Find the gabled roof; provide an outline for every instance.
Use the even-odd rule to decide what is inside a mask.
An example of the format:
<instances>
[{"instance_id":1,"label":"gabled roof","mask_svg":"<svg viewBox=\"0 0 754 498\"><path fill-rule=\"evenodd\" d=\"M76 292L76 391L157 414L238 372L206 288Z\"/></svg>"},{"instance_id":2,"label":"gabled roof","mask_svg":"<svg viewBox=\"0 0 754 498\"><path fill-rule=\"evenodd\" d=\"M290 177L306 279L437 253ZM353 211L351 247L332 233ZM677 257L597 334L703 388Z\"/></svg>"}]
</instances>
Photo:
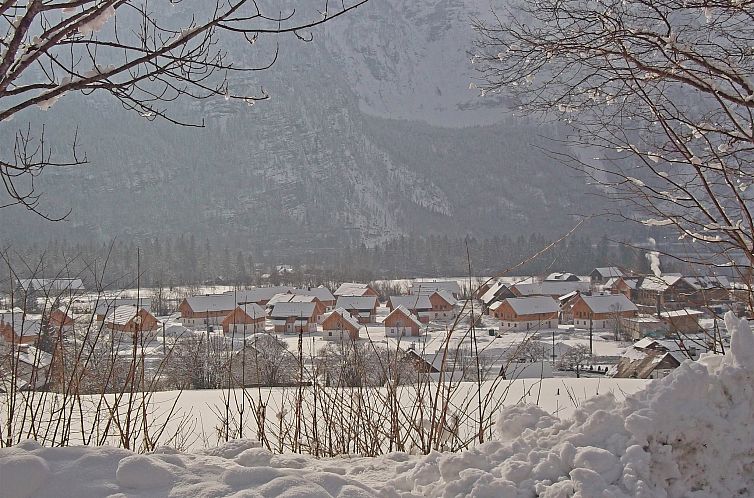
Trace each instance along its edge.
<instances>
[{"instance_id":1,"label":"gabled roof","mask_svg":"<svg viewBox=\"0 0 754 498\"><path fill-rule=\"evenodd\" d=\"M263 317L266 317L266 313L264 309L260 306L254 303L246 303L237 306L231 313L236 312L234 311L239 310L249 316L250 318L255 319ZM231 317L231 314L227 315Z\"/></svg>"},{"instance_id":2,"label":"gabled roof","mask_svg":"<svg viewBox=\"0 0 754 498\"><path fill-rule=\"evenodd\" d=\"M430 297L435 294L437 295L448 303L449 305L453 306L457 303L457 299L450 293L447 291L443 290L439 290L429 294Z\"/></svg>"},{"instance_id":3,"label":"gabled roof","mask_svg":"<svg viewBox=\"0 0 754 498\"><path fill-rule=\"evenodd\" d=\"M233 291L229 291L223 294L224 295L235 296L236 302L237 304L250 303L256 303L258 304L264 301L267 301L277 294L293 292L294 288L286 286L275 286L273 287L255 287L248 289Z\"/></svg>"},{"instance_id":4,"label":"gabled roof","mask_svg":"<svg viewBox=\"0 0 754 498\"><path fill-rule=\"evenodd\" d=\"M616 267L596 267L592 272L592 274L597 273L603 278L620 277L625 275L623 271Z\"/></svg>"},{"instance_id":5,"label":"gabled roof","mask_svg":"<svg viewBox=\"0 0 754 498\"><path fill-rule=\"evenodd\" d=\"M371 310L377 306L377 296L339 296L336 303L336 308L363 310Z\"/></svg>"},{"instance_id":6,"label":"gabled roof","mask_svg":"<svg viewBox=\"0 0 754 498\"><path fill-rule=\"evenodd\" d=\"M323 320L327 320L330 316L334 315L338 315L345 321L358 330L361 328L361 324L346 310L342 308L337 308L332 311L324 315Z\"/></svg>"},{"instance_id":7,"label":"gabled roof","mask_svg":"<svg viewBox=\"0 0 754 498\"><path fill-rule=\"evenodd\" d=\"M60 278L48 279L34 278L32 279L19 279L19 284L26 292L30 288L33 290L56 291L81 291L85 290L82 280L79 278Z\"/></svg>"},{"instance_id":8,"label":"gabled roof","mask_svg":"<svg viewBox=\"0 0 754 498\"><path fill-rule=\"evenodd\" d=\"M410 310L403 306L399 306L389 313L385 319L386 320L391 316L398 313L404 315L416 325L420 328L424 326L411 312Z\"/></svg>"},{"instance_id":9,"label":"gabled roof","mask_svg":"<svg viewBox=\"0 0 754 498\"><path fill-rule=\"evenodd\" d=\"M282 302L274 305L270 313L271 318L286 318L290 317L309 318L313 316L316 305L314 302Z\"/></svg>"},{"instance_id":10,"label":"gabled roof","mask_svg":"<svg viewBox=\"0 0 754 498\"><path fill-rule=\"evenodd\" d=\"M0 323L12 326L14 334L18 337L30 337L37 336L41 332L42 320L39 315L24 315L23 312L19 313L9 312L11 313L0 313Z\"/></svg>"},{"instance_id":11,"label":"gabled roof","mask_svg":"<svg viewBox=\"0 0 754 498\"><path fill-rule=\"evenodd\" d=\"M632 348L629 349L616 366L616 372L614 376L618 378L650 378L655 369L661 366L670 369L678 367L681 362L671 353L658 350L643 350Z\"/></svg>"},{"instance_id":12,"label":"gabled roof","mask_svg":"<svg viewBox=\"0 0 754 498\"><path fill-rule=\"evenodd\" d=\"M123 305L115 308L106 316L105 321L107 324L122 325L128 324L137 314L137 313L143 309L133 305ZM145 314L150 312L144 310Z\"/></svg>"},{"instance_id":13,"label":"gabled roof","mask_svg":"<svg viewBox=\"0 0 754 498\"><path fill-rule=\"evenodd\" d=\"M363 296L367 292L369 288L369 284L350 282L342 283L335 292L335 296Z\"/></svg>"},{"instance_id":14,"label":"gabled roof","mask_svg":"<svg viewBox=\"0 0 754 498\"><path fill-rule=\"evenodd\" d=\"M489 289L482 295L481 299L485 305L489 306L507 286L502 281L496 281L491 284Z\"/></svg>"},{"instance_id":15,"label":"gabled roof","mask_svg":"<svg viewBox=\"0 0 754 498\"><path fill-rule=\"evenodd\" d=\"M604 295L592 295L594 296L582 295L581 297L590 310L594 313L606 313L615 312L638 311L638 307L623 294L606 294Z\"/></svg>"},{"instance_id":16,"label":"gabled roof","mask_svg":"<svg viewBox=\"0 0 754 498\"><path fill-rule=\"evenodd\" d=\"M605 287L610 288L616 285L619 281L623 281L630 289L636 289L639 283L639 277L612 277L605 282Z\"/></svg>"},{"instance_id":17,"label":"gabled roof","mask_svg":"<svg viewBox=\"0 0 754 498\"><path fill-rule=\"evenodd\" d=\"M421 311L426 310L430 310L432 306L428 295L420 294L416 295L389 296L389 302L392 308L402 306L410 310L416 310Z\"/></svg>"},{"instance_id":18,"label":"gabled roof","mask_svg":"<svg viewBox=\"0 0 754 498\"><path fill-rule=\"evenodd\" d=\"M576 275L569 272L553 272L546 277L544 281L578 281L581 279Z\"/></svg>"},{"instance_id":19,"label":"gabled roof","mask_svg":"<svg viewBox=\"0 0 754 498\"><path fill-rule=\"evenodd\" d=\"M694 289L699 290L717 288L728 289L731 287L728 279L724 276L688 276L683 279L690 284Z\"/></svg>"},{"instance_id":20,"label":"gabled roof","mask_svg":"<svg viewBox=\"0 0 754 498\"><path fill-rule=\"evenodd\" d=\"M578 281L570 282L566 282L544 281L544 282L524 284L516 284L512 287L522 296L533 296L538 295L557 296L561 296L577 290L583 292L590 290L590 283Z\"/></svg>"},{"instance_id":21,"label":"gabled roof","mask_svg":"<svg viewBox=\"0 0 754 498\"><path fill-rule=\"evenodd\" d=\"M675 284L683 278L679 275L668 274L657 276L653 275L645 276L641 281L638 289L643 290L658 292L663 292Z\"/></svg>"},{"instance_id":22,"label":"gabled roof","mask_svg":"<svg viewBox=\"0 0 754 498\"><path fill-rule=\"evenodd\" d=\"M206 295L201 295L185 297L188 304L194 312L210 312L227 311L229 312L235 309L237 303L233 295L225 294L210 294Z\"/></svg>"},{"instance_id":23,"label":"gabled roof","mask_svg":"<svg viewBox=\"0 0 754 498\"><path fill-rule=\"evenodd\" d=\"M307 296L313 296L322 301L334 301L335 298L328 288L320 286L321 287L299 288L295 289L291 292L296 295Z\"/></svg>"},{"instance_id":24,"label":"gabled roof","mask_svg":"<svg viewBox=\"0 0 754 498\"><path fill-rule=\"evenodd\" d=\"M704 315L704 312L702 311L690 309L681 309L679 310L664 311L660 313L660 317L668 319L687 316L697 319Z\"/></svg>"},{"instance_id":25,"label":"gabled roof","mask_svg":"<svg viewBox=\"0 0 754 498\"><path fill-rule=\"evenodd\" d=\"M571 292L558 297L558 301L562 304L568 301L572 298L579 294L579 292L577 291L573 291Z\"/></svg>"},{"instance_id":26,"label":"gabled roof","mask_svg":"<svg viewBox=\"0 0 754 498\"><path fill-rule=\"evenodd\" d=\"M431 280L415 279L408 291L412 294L432 294L434 291L443 290L455 295L460 295L461 291L459 283L454 280Z\"/></svg>"},{"instance_id":27,"label":"gabled roof","mask_svg":"<svg viewBox=\"0 0 754 498\"><path fill-rule=\"evenodd\" d=\"M137 300L137 298L113 298L109 299L105 298L100 298L96 304L95 313L99 315L105 315L116 307L119 306L126 305L139 306L151 312L152 302L151 304L151 299L141 298Z\"/></svg>"},{"instance_id":28,"label":"gabled roof","mask_svg":"<svg viewBox=\"0 0 754 498\"><path fill-rule=\"evenodd\" d=\"M278 303L289 302L313 302L317 300L316 296L310 295L302 295L282 293L272 296L267 303L268 308Z\"/></svg>"},{"instance_id":29,"label":"gabled roof","mask_svg":"<svg viewBox=\"0 0 754 498\"><path fill-rule=\"evenodd\" d=\"M553 313L559 311L559 304L552 297L546 296L533 296L531 297L509 298L502 301L504 303L508 303L517 315L527 315L543 313Z\"/></svg>"}]
</instances>

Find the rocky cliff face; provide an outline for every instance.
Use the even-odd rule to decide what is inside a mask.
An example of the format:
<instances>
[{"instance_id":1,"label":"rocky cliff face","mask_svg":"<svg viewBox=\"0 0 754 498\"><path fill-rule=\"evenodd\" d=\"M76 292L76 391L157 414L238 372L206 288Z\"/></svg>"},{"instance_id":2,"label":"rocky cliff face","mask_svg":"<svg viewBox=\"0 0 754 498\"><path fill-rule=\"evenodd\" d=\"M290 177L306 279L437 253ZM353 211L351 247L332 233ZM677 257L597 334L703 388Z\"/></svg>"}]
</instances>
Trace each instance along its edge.
<instances>
[{"instance_id":1,"label":"rocky cliff face","mask_svg":"<svg viewBox=\"0 0 754 498\"><path fill-rule=\"evenodd\" d=\"M442 233L490 236L502 233L560 232L574 214L588 211L582 200L583 183L536 149L545 142L539 135L555 136L557 130L535 126L513 116L501 101L482 97L468 88L472 78L470 16L483 14L481 1L422 0L417 2L376 1L316 31L310 44L281 36L281 56L271 70L234 79L233 86L254 91L262 85L272 98L251 107L221 99L197 102L175 109L181 115L205 119L206 128L196 130L147 121L121 110L104 96L66 96L51 111L28 114L32 123L45 123L60 152L70 140L75 126L90 164L82 168L47 170L41 182L48 210L58 214L72 208L68 221L53 226L18 210L7 210L17 221L0 225L0 234L5 239L65 237L137 237L193 232L199 237L220 238L236 243L305 248L359 241L371 244L402 234ZM251 50L247 44L230 46L232 55L243 62L264 61L272 47L263 43Z\"/></svg>"}]
</instances>

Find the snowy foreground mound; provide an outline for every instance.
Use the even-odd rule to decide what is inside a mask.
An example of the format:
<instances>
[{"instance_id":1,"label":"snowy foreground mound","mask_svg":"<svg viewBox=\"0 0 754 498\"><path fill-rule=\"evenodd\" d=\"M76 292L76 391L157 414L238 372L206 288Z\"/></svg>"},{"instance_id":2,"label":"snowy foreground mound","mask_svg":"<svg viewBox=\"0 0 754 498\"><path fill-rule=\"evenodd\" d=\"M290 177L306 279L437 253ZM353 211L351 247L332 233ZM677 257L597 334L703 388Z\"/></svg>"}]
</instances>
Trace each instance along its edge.
<instances>
[{"instance_id":1,"label":"snowy foreground mound","mask_svg":"<svg viewBox=\"0 0 754 498\"><path fill-rule=\"evenodd\" d=\"M378 458L351 458L320 460L296 455L273 455L254 442L242 440L196 454L182 454L167 450L140 456L125 450L103 447L42 448L30 440L12 448L0 449L0 495L4 498L39 497L232 497L323 496L356 497L376 496L615 497L709 497L754 495L754 337L746 321L728 315L725 322L733 337L727 356L708 356L697 362L686 362L669 377L649 384L647 388L619 403L609 394L593 398L578 409L572 419L561 421L535 406L517 406L502 411L497 428L498 438L463 453L436 453L421 457L396 453Z\"/></svg>"}]
</instances>

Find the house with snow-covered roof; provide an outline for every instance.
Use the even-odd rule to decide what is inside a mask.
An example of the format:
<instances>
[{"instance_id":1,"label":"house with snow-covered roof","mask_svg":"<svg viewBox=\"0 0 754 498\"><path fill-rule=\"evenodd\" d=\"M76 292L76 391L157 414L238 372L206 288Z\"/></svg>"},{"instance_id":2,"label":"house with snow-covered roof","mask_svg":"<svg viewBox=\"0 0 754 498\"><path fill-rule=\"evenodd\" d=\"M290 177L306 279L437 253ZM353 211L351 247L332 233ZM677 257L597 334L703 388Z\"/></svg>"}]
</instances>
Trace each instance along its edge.
<instances>
[{"instance_id":1,"label":"house with snow-covered roof","mask_svg":"<svg viewBox=\"0 0 754 498\"><path fill-rule=\"evenodd\" d=\"M663 311L659 313L659 318L663 321L667 328L668 334L697 334L706 332L700 324L700 320L704 315L703 311L687 308L681 308L683 309Z\"/></svg>"},{"instance_id":2,"label":"house with snow-covered roof","mask_svg":"<svg viewBox=\"0 0 754 498\"><path fill-rule=\"evenodd\" d=\"M619 325L620 318L631 317L638 315L638 307L624 295L620 294L586 295L580 294L573 299L572 310L574 325L577 327L591 329L612 329Z\"/></svg>"},{"instance_id":3,"label":"house with snow-covered roof","mask_svg":"<svg viewBox=\"0 0 754 498\"><path fill-rule=\"evenodd\" d=\"M389 313L383 322L385 330L385 335L389 337L419 336L423 325L417 318L412 315L411 311L403 306L399 305Z\"/></svg>"},{"instance_id":4,"label":"house with snow-covered roof","mask_svg":"<svg viewBox=\"0 0 754 498\"><path fill-rule=\"evenodd\" d=\"M227 335L230 334L251 334L265 331L266 313L262 307L254 303L243 304L238 306L222 320L221 324L223 332Z\"/></svg>"},{"instance_id":5,"label":"house with snow-covered roof","mask_svg":"<svg viewBox=\"0 0 754 498\"><path fill-rule=\"evenodd\" d=\"M24 304L26 309L32 309L36 307L38 299L56 300L65 297L70 298L85 292L85 287L81 278L66 278L58 277L56 278L41 278L19 279L17 283L16 291L16 295L23 297Z\"/></svg>"},{"instance_id":6,"label":"house with snow-covered roof","mask_svg":"<svg viewBox=\"0 0 754 498\"><path fill-rule=\"evenodd\" d=\"M119 306L126 305L138 306L147 310L148 311L153 312L151 299L141 298L103 297L98 297L96 302L94 311L96 321L103 321L106 316L115 308Z\"/></svg>"},{"instance_id":7,"label":"house with snow-covered roof","mask_svg":"<svg viewBox=\"0 0 754 498\"><path fill-rule=\"evenodd\" d=\"M615 277L608 279L604 284L602 288L614 294L623 294L628 298L633 301L637 300L639 281L640 283L640 277L633 277L624 276L620 277Z\"/></svg>"},{"instance_id":8,"label":"house with snow-covered roof","mask_svg":"<svg viewBox=\"0 0 754 498\"><path fill-rule=\"evenodd\" d=\"M654 308L658 311L665 309L673 309L684 306L687 301L687 297L694 293L695 289L679 274L664 274L659 276L653 275L648 275L642 278L638 285L637 294L637 304L648 307Z\"/></svg>"},{"instance_id":9,"label":"house with snow-covered roof","mask_svg":"<svg viewBox=\"0 0 754 498\"><path fill-rule=\"evenodd\" d=\"M359 339L359 333L362 325L347 311L341 308L338 308L326 314L322 320L322 331L321 336L327 340L336 340L341 341L348 340L355 341Z\"/></svg>"},{"instance_id":10,"label":"house with snow-covered roof","mask_svg":"<svg viewBox=\"0 0 754 498\"><path fill-rule=\"evenodd\" d=\"M589 282L575 281L542 281L544 282L522 283L515 284L509 288L516 297L543 296L549 296L556 299L562 296L570 293L574 291L583 292L588 292L592 286Z\"/></svg>"},{"instance_id":11,"label":"house with snow-covered roof","mask_svg":"<svg viewBox=\"0 0 754 498\"><path fill-rule=\"evenodd\" d=\"M332 292L327 288L323 286L317 287L297 288L290 292L297 295L313 296L317 298L321 303L325 305L326 311L330 311L335 307L336 299Z\"/></svg>"},{"instance_id":12,"label":"house with snow-covered roof","mask_svg":"<svg viewBox=\"0 0 754 498\"><path fill-rule=\"evenodd\" d=\"M491 316L500 320L500 332L537 330L557 328L558 322L559 303L550 296L532 296L530 297L508 298L493 304L490 310Z\"/></svg>"},{"instance_id":13,"label":"house with snow-covered roof","mask_svg":"<svg viewBox=\"0 0 754 498\"><path fill-rule=\"evenodd\" d=\"M181 303L178 308L181 314L181 321L185 327L200 327L219 326L227 315L233 312L237 305L236 297L232 294L208 294L186 297Z\"/></svg>"},{"instance_id":14,"label":"house with snow-covered roof","mask_svg":"<svg viewBox=\"0 0 754 498\"><path fill-rule=\"evenodd\" d=\"M395 296L389 296L387 306L391 311L399 306L403 306L418 317L419 321L423 323L427 323L431 320L450 319L455 318L454 307L456 303L456 299L447 291L442 290L438 291L434 291L429 294L419 294Z\"/></svg>"},{"instance_id":15,"label":"house with snow-covered roof","mask_svg":"<svg viewBox=\"0 0 754 498\"><path fill-rule=\"evenodd\" d=\"M75 321L68 309L60 308L55 308L50 312L48 322L50 327L54 333L68 334L73 332L75 327Z\"/></svg>"},{"instance_id":16,"label":"house with snow-covered roof","mask_svg":"<svg viewBox=\"0 0 754 498\"><path fill-rule=\"evenodd\" d=\"M580 281L580 278L576 275L572 273L568 272L553 272L545 277L544 281Z\"/></svg>"},{"instance_id":17,"label":"house with snow-covered roof","mask_svg":"<svg viewBox=\"0 0 754 498\"><path fill-rule=\"evenodd\" d=\"M158 329L158 321L148 310L131 305L123 305L115 308L105 317L104 324L105 328L113 332L120 332L136 334L147 331L152 331Z\"/></svg>"},{"instance_id":18,"label":"house with snow-covered roof","mask_svg":"<svg viewBox=\"0 0 754 498\"><path fill-rule=\"evenodd\" d=\"M30 315L16 308L2 313L0 313L0 337L7 343L13 345L33 344L37 341L42 329L42 317L38 315Z\"/></svg>"},{"instance_id":19,"label":"house with snow-covered roof","mask_svg":"<svg viewBox=\"0 0 754 498\"><path fill-rule=\"evenodd\" d=\"M516 296L504 282L500 281L493 281L486 292L481 297L484 312L488 313L490 306L494 303L503 299Z\"/></svg>"},{"instance_id":20,"label":"house with snow-covered roof","mask_svg":"<svg viewBox=\"0 0 754 498\"><path fill-rule=\"evenodd\" d=\"M409 294L424 294L428 295L438 291L445 291L457 299L461 296L461 288L457 280L439 280L417 279L412 282L412 284L409 290Z\"/></svg>"},{"instance_id":21,"label":"house with snow-covered roof","mask_svg":"<svg viewBox=\"0 0 754 498\"><path fill-rule=\"evenodd\" d=\"M680 365L684 358L682 353L674 346L668 347L668 345L657 340L645 337L628 348L612 371L612 376L618 378L629 378L652 379L664 377Z\"/></svg>"},{"instance_id":22,"label":"house with snow-covered roof","mask_svg":"<svg viewBox=\"0 0 754 498\"><path fill-rule=\"evenodd\" d=\"M593 270L590 274L590 280L592 284L604 284L608 280L612 278L618 277L622 277L626 275L624 271L617 267L611 266L613 267L598 267Z\"/></svg>"},{"instance_id":23,"label":"house with snow-covered roof","mask_svg":"<svg viewBox=\"0 0 754 498\"><path fill-rule=\"evenodd\" d=\"M342 308L349 312L353 317L357 319L360 324L374 323L376 317L376 313L378 301L376 296L366 295L362 296L339 296L336 302L336 308Z\"/></svg>"},{"instance_id":24,"label":"house with snow-covered roof","mask_svg":"<svg viewBox=\"0 0 754 498\"><path fill-rule=\"evenodd\" d=\"M253 287L248 289L229 291L225 292L224 295L230 295L235 299L235 303L239 305L253 303L263 306L267 304L270 299L277 294L289 293L293 293L294 288L287 286L270 286L268 287Z\"/></svg>"},{"instance_id":25,"label":"house with snow-covered roof","mask_svg":"<svg viewBox=\"0 0 754 498\"><path fill-rule=\"evenodd\" d=\"M272 307L269 318L275 332L290 334L302 333L307 334L317 332L317 307L315 302L280 302Z\"/></svg>"},{"instance_id":26,"label":"house with snow-covered roof","mask_svg":"<svg viewBox=\"0 0 754 498\"><path fill-rule=\"evenodd\" d=\"M338 287L334 293L334 296L338 298L345 296L372 296L377 297L378 293L370 286L368 284L352 282L346 282L348 283L343 283Z\"/></svg>"}]
</instances>

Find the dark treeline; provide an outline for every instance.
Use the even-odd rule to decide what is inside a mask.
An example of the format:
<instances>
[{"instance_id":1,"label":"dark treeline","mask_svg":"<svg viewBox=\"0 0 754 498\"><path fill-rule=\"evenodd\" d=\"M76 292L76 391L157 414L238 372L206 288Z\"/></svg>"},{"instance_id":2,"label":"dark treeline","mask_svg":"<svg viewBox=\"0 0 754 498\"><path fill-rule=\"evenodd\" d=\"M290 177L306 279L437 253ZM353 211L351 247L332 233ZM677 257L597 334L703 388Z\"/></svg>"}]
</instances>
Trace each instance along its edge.
<instances>
[{"instance_id":1,"label":"dark treeline","mask_svg":"<svg viewBox=\"0 0 754 498\"><path fill-rule=\"evenodd\" d=\"M141 241L116 240L108 244L55 240L45 245L9 246L4 254L18 277L46 277L66 276L82 278L90 289L135 287L138 266L141 285L150 287L207 284L221 284L241 286L282 283L312 285L351 280L367 281L377 279L468 275L467 246L473 276L499 275L513 267L512 275L542 275L555 271L568 271L585 275L597 266L618 265L638 271L648 271L648 263L644 253L626 245L610 242L605 238L595 241L585 237L572 237L560 242L537 259L531 257L549 244L548 238L536 234L528 237L498 237L486 239L466 239L443 236L417 237L401 237L374 248L359 244L321 251L313 249L299 255L288 255L283 258L270 251L259 252L206 239L200 241L189 235L168 239L155 238Z\"/></svg>"}]
</instances>

